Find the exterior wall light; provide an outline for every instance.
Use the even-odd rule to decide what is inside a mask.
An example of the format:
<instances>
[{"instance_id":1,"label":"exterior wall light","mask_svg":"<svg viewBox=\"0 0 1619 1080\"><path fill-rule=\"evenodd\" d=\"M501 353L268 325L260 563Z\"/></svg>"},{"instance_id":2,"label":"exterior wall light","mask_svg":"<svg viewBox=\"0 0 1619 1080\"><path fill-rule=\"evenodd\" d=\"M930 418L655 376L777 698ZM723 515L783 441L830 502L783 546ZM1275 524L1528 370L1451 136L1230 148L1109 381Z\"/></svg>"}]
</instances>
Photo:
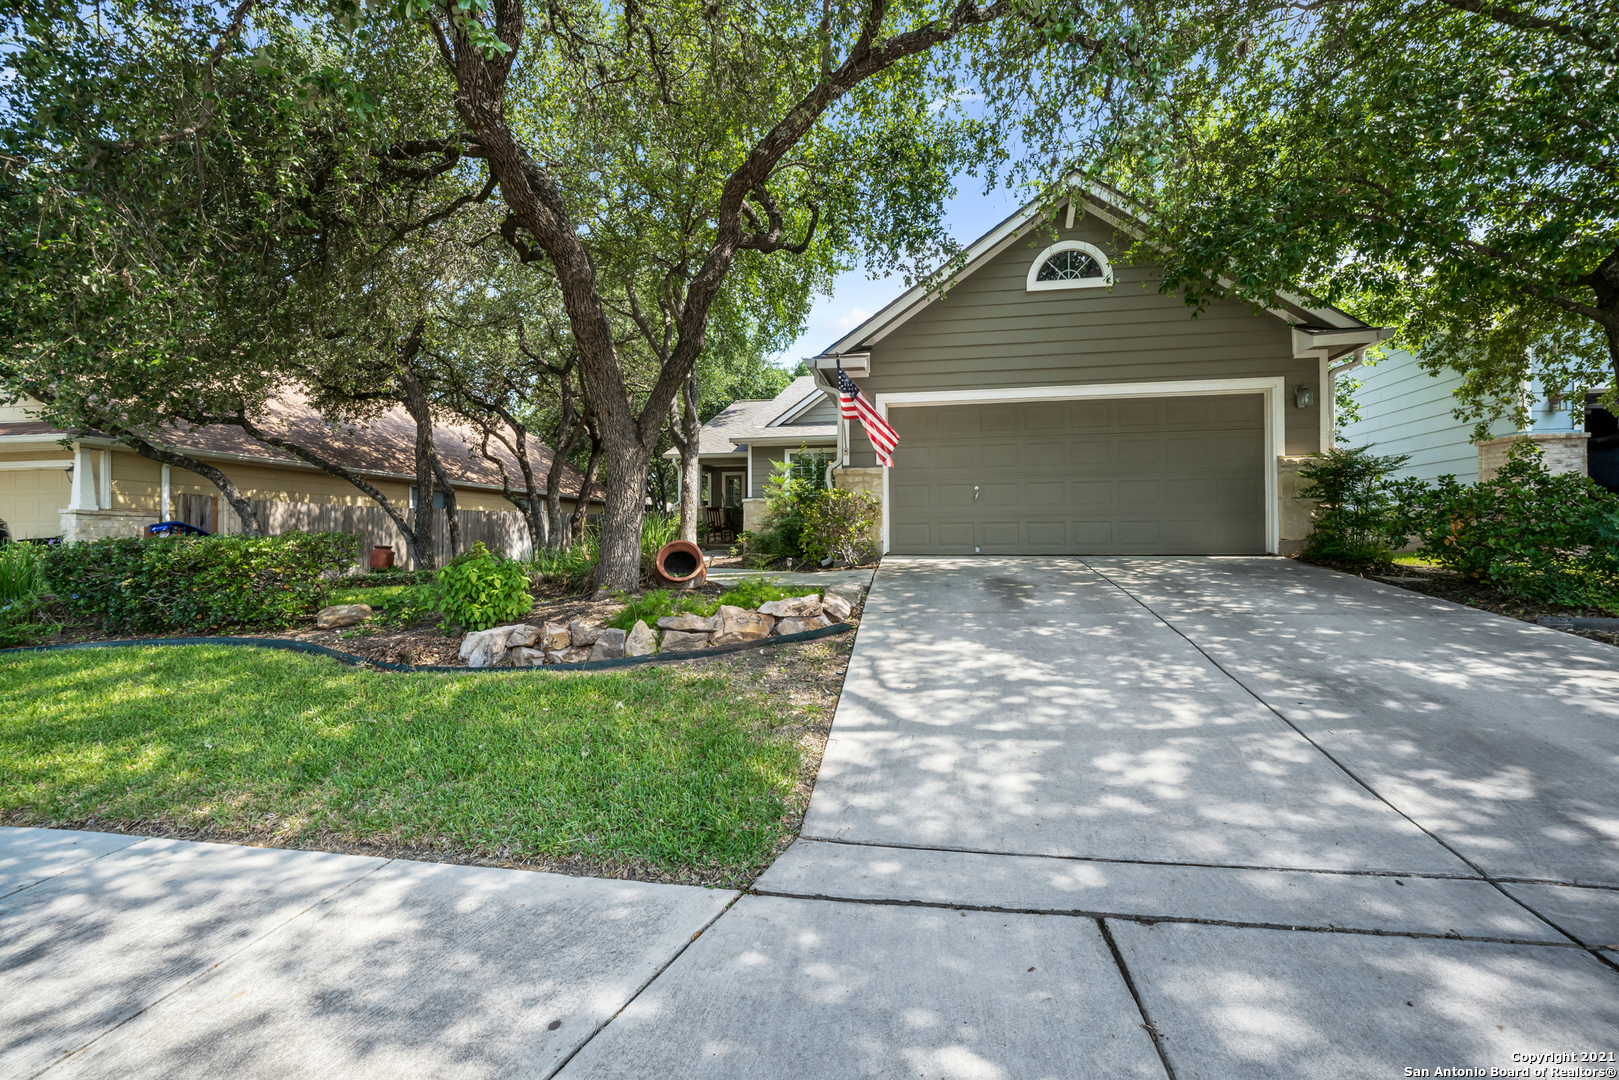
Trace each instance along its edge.
<instances>
[{"instance_id":1,"label":"exterior wall light","mask_svg":"<svg viewBox=\"0 0 1619 1080\"><path fill-rule=\"evenodd\" d=\"M1306 408L1314 403L1314 396L1312 390L1306 385L1299 385L1294 394L1296 406L1300 408Z\"/></svg>"}]
</instances>

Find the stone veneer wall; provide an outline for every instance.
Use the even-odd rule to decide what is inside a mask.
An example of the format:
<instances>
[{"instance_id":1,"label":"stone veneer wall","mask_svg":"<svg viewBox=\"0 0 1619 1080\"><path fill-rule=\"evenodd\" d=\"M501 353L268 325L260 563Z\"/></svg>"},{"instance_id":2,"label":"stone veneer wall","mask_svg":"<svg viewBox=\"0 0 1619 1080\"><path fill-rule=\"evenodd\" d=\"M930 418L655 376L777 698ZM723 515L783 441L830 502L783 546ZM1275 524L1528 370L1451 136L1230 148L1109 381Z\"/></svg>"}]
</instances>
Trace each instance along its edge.
<instances>
[{"instance_id":1,"label":"stone veneer wall","mask_svg":"<svg viewBox=\"0 0 1619 1080\"><path fill-rule=\"evenodd\" d=\"M160 519L154 511L97 509L93 510L60 510L61 535L64 541L75 542L117 537L142 536L146 526L157 523Z\"/></svg>"},{"instance_id":2,"label":"stone veneer wall","mask_svg":"<svg viewBox=\"0 0 1619 1080\"><path fill-rule=\"evenodd\" d=\"M1299 476L1299 470L1314 459L1310 456L1284 456L1277 459L1278 481L1277 485L1279 520L1279 554L1285 556L1296 554L1313 530L1313 513L1317 505L1316 500L1299 498L1298 491L1307 484Z\"/></svg>"},{"instance_id":3,"label":"stone veneer wall","mask_svg":"<svg viewBox=\"0 0 1619 1080\"><path fill-rule=\"evenodd\" d=\"M1583 476L1588 475L1587 452L1588 433L1582 432L1517 434L1478 443L1479 476L1480 482L1494 479L1505 462L1513 446L1524 439L1530 439L1540 447L1547 470L1553 474L1573 473Z\"/></svg>"},{"instance_id":4,"label":"stone veneer wall","mask_svg":"<svg viewBox=\"0 0 1619 1080\"><path fill-rule=\"evenodd\" d=\"M880 553L883 533L883 521L886 508L882 505L883 491L883 467L873 467L834 468L832 472L834 486L840 490L863 491L878 499L879 513L869 537L874 549Z\"/></svg>"},{"instance_id":5,"label":"stone veneer wall","mask_svg":"<svg viewBox=\"0 0 1619 1080\"><path fill-rule=\"evenodd\" d=\"M743 520L743 527L744 531L757 532L762 529L767 502L764 498L750 498L742 500Z\"/></svg>"}]
</instances>

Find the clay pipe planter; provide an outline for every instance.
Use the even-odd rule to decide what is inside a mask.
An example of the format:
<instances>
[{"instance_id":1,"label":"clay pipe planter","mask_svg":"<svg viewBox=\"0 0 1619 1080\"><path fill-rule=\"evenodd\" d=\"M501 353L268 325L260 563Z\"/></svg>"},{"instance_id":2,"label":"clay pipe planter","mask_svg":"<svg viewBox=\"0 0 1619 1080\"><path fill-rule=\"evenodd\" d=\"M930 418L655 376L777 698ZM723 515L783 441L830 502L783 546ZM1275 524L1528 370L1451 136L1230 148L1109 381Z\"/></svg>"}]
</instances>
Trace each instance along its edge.
<instances>
[{"instance_id":1,"label":"clay pipe planter","mask_svg":"<svg viewBox=\"0 0 1619 1080\"><path fill-rule=\"evenodd\" d=\"M706 582L706 563L700 548L694 543L683 540L675 540L665 545L659 550L655 562L655 573L661 584L670 587L684 589L699 587Z\"/></svg>"},{"instance_id":2,"label":"clay pipe planter","mask_svg":"<svg viewBox=\"0 0 1619 1080\"><path fill-rule=\"evenodd\" d=\"M369 569L373 571L380 571L389 569L394 566L395 558L392 546L376 545L371 550L369 558Z\"/></svg>"}]
</instances>

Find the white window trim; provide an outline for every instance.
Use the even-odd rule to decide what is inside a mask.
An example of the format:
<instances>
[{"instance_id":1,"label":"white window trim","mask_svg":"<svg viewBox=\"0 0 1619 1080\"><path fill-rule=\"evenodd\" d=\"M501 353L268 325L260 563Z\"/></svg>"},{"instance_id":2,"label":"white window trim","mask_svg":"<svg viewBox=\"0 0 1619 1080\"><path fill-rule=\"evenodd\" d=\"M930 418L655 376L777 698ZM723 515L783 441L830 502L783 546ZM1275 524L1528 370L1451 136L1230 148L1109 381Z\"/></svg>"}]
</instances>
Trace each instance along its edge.
<instances>
[{"instance_id":1,"label":"white window trim","mask_svg":"<svg viewBox=\"0 0 1619 1080\"><path fill-rule=\"evenodd\" d=\"M1111 287L1113 283L1113 274L1110 261L1100 249L1089 243L1077 240L1063 240L1049 246L1039 254L1031 265L1026 277L1026 291L1032 292L1037 291ZM1102 277L1044 281L1037 280L1040 270L1051 257L1062 252L1079 250L1094 259L1102 271Z\"/></svg>"},{"instance_id":2,"label":"white window trim","mask_svg":"<svg viewBox=\"0 0 1619 1080\"><path fill-rule=\"evenodd\" d=\"M741 497L738 504L739 508L742 500L750 496L748 488L748 476L746 471L741 469L727 469L713 473L718 479L717 492L711 484L711 504L719 508L725 508L725 490L726 481L732 477L737 477L741 482Z\"/></svg>"},{"instance_id":3,"label":"white window trim","mask_svg":"<svg viewBox=\"0 0 1619 1080\"><path fill-rule=\"evenodd\" d=\"M836 446L820 446L806 448L790 449L785 452L785 460L790 464L796 456L824 456L827 460L827 470L837 467L838 455ZM830 471L823 478L826 487L830 488L834 486L831 481Z\"/></svg>"},{"instance_id":4,"label":"white window trim","mask_svg":"<svg viewBox=\"0 0 1619 1080\"><path fill-rule=\"evenodd\" d=\"M1285 453L1286 377L1269 377L1071 385L978 390L900 392L874 395L873 404L886 421L891 406L971 404L1118 399L1123 398L1205 396L1258 393L1264 397L1265 432L1263 457L1266 523L1266 550L1272 556L1280 551L1277 459ZM882 553L887 554L891 547L890 476L894 469L883 468Z\"/></svg>"}]
</instances>

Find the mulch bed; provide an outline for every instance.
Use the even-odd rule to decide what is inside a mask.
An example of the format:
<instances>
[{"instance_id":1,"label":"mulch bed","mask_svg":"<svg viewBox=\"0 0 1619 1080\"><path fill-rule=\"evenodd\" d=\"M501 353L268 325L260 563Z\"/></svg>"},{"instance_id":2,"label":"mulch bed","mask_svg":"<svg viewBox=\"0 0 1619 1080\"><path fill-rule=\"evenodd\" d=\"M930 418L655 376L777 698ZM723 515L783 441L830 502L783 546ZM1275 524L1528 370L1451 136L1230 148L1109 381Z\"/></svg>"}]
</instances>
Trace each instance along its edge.
<instances>
[{"instance_id":1,"label":"mulch bed","mask_svg":"<svg viewBox=\"0 0 1619 1080\"><path fill-rule=\"evenodd\" d=\"M461 636L441 633L436 619L423 619L410 626L393 626L377 620L357 627L331 630L315 630L312 616L302 624L282 631L242 631L222 630L215 633L305 642L358 656L366 661L425 666L464 666L459 654ZM518 620L533 623L564 623L578 619L599 623L615 615L624 605L620 598L598 598L567 591L549 584L531 590L535 603L529 614ZM107 633L93 625L69 626L41 645L130 640L148 638L213 636L205 632L141 633ZM734 584L710 582L689 592L717 598Z\"/></svg>"},{"instance_id":2,"label":"mulch bed","mask_svg":"<svg viewBox=\"0 0 1619 1080\"><path fill-rule=\"evenodd\" d=\"M1580 608L1528 600L1502 592L1487 583L1474 580L1459 572L1439 567L1390 563L1371 566L1335 563L1323 560L1311 563L1336 571L1374 580L1459 604L1533 623L1543 616L1609 617L1609 613L1596 608ZM1612 645L1619 645L1619 633L1582 630L1562 630L1567 633Z\"/></svg>"}]
</instances>

